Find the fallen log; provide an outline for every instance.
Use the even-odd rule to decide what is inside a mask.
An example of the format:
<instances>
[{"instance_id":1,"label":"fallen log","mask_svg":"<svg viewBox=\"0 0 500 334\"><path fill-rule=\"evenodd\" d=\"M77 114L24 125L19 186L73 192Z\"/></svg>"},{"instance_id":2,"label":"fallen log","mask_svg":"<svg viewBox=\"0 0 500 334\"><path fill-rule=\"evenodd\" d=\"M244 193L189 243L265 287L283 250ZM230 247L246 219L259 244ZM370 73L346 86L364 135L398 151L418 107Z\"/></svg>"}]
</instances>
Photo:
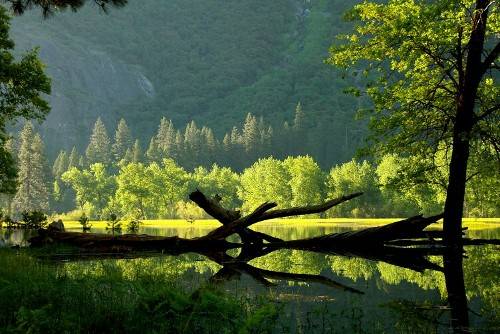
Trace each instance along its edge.
<instances>
[{"instance_id":1,"label":"fallen log","mask_svg":"<svg viewBox=\"0 0 500 334\"><path fill-rule=\"evenodd\" d=\"M425 218L420 215L385 225L358 230L339 233L335 233L311 238L273 243L270 247L281 247L298 249L303 248L311 249L318 248L338 247L349 248L371 248L383 246L387 243L402 239L416 239L425 238L431 235L435 237L443 235L437 231L424 231L425 228L441 219L443 215L438 215Z\"/></svg>"},{"instance_id":2,"label":"fallen log","mask_svg":"<svg viewBox=\"0 0 500 334\"><path fill-rule=\"evenodd\" d=\"M39 231L39 235L29 240L32 246L39 246L52 243L61 243L77 247L84 254L124 254L134 252L155 252L173 254L180 254L188 252L195 252L209 257L214 252L225 253L228 249L239 248L243 249L239 256L229 261L233 263L247 263L252 259L280 249L293 249L345 256L356 256L376 261L382 261L414 270L421 271L425 269L443 270L426 259L426 255L442 254L445 247L442 242L443 232L438 230L426 231L425 228L439 220L443 215L428 217L416 216L382 226L297 240L284 241L270 235L252 230L251 226L255 223L271 219L323 212L335 206L359 196L363 193L356 193L344 196L316 205L275 210L276 204L268 202L262 204L251 213L243 217L239 211L222 208L219 197L207 198L200 190L190 194L190 199L221 223L221 226L201 237L190 239L175 237L161 237L145 235L113 235L67 232L54 228ZM234 234L240 235L241 243L229 242L225 239ZM468 244L474 244L473 240L467 240Z\"/></svg>"},{"instance_id":3,"label":"fallen log","mask_svg":"<svg viewBox=\"0 0 500 334\"><path fill-rule=\"evenodd\" d=\"M149 251L153 250L174 253L181 253L208 249L210 250L217 249L226 250L240 247L241 244L229 242L225 240L215 240L195 238L191 239L181 238L176 236L172 237L162 237L146 235L127 234L123 235L114 235L58 231L54 229L39 229L38 235L29 240L31 246L36 247L57 243L76 247L84 250L117 253L115 252Z\"/></svg>"},{"instance_id":4,"label":"fallen log","mask_svg":"<svg viewBox=\"0 0 500 334\"><path fill-rule=\"evenodd\" d=\"M424 228L441 218L441 215L426 218L418 216L383 226L299 240L286 241L260 232L253 231L250 226L258 222L272 219L323 212L337 205L362 195L362 193L355 193L334 199L315 205L282 209L273 209L278 205L269 202L263 203L247 216L242 216L239 211L227 209L221 206L219 197L208 198L198 190L190 194L189 198L220 222L221 226L201 237L190 239L175 237L160 237L144 235L129 235L115 236L100 234L65 232L59 227L51 226L47 229L39 231L39 236L29 240L34 247L48 243L62 243L75 246L82 249L114 252L118 249L125 251L142 251L146 250L171 251L199 250L210 249L224 250L244 246L245 252L256 253L268 252L282 248L306 249L311 250L318 248L340 247L346 250L367 247L371 248L382 245L387 242L403 239L411 239L429 237L441 237L440 231L426 232ZM226 238L237 233L241 239L241 244L227 242Z\"/></svg>"},{"instance_id":5,"label":"fallen log","mask_svg":"<svg viewBox=\"0 0 500 334\"><path fill-rule=\"evenodd\" d=\"M356 193L349 195L340 197L318 205L307 206L303 207L297 207L285 209L280 209L269 211L271 209L277 206L276 203L272 203L266 202L261 205L251 213L245 217L241 217L229 223L227 223L211 232L202 238L213 239L224 239L233 234L239 229L246 228L258 222L266 220L289 217L293 216L309 214L320 213L342 203L362 195L362 193Z\"/></svg>"},{"instance_id":6,"label":"fallen log","mask_svg":"<svg viewBox=\"0 0 500 334\"><path fill-rule=\"evenodd\" d=\"M189 195L189 198L207 213L211 216L219 221L223 226L227 226L233 222L241 218L241 214L240 211L230 210L226 209L221 206L217 196L212 199L206 197L203 193L197 190ZM281 239L270 236L266 234L254 231L246 227L237 227L233 229L240 237L240 238L245 244L262 243L263 241L272 242L282 241Z\"/></svg>"}]
</instances>

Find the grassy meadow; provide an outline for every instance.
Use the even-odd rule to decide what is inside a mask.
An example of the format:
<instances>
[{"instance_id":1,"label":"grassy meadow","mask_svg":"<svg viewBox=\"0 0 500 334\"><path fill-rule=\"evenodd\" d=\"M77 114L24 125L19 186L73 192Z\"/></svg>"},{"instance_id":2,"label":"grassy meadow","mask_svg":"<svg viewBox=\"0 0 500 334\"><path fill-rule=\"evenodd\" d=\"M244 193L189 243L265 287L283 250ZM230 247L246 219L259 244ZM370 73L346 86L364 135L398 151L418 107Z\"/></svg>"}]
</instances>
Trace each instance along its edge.
<instances>
[{"instance_id":1,"label":"grassy meadow","mask_svg":"<svg viewBox=\"0 0 500 334\"><path fill-rule=\"evenodd\" d=\"M326 219L312 218L300 218L296 219L275 219L257 223L252 226L260 227L266 227L270 226L277 227L281 226L286 227L309 227L321 226L336 227L368 227L379 226L387 224L403 219L404 218L362 218L332 218ZM142 227L147 228L215 228L221 225L216 219L201 219L190 222L184 219L164 219L162 220L142 220ZM500 218L463 218L463 226L471 230L477 230L495 228L500 227ZM63 220L66 228L73 229L82 227L77 220ZM94 228L105 228L107 223L106 221L89 221ZM121 223L127 223L126 219Z\"/></svg>"}]
</instances>

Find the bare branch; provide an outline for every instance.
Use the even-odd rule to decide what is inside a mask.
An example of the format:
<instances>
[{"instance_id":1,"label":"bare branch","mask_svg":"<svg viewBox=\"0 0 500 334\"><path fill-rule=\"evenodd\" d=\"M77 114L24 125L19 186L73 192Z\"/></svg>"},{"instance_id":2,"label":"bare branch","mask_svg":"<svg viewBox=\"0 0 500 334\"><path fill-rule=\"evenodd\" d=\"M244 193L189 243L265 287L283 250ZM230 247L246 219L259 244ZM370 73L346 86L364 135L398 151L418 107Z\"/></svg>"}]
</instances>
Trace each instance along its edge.
<instances>
[{"instance_id":1,"label":"bare branch","mask_svg":"<svg viewBox=\"0 0 500 334\"><path fill-rule=\"evenodd\" d=\"M283 209L275 210L267 212L261 216L258 220L254 222L278 218L293 216L310 214L319 213L323 212L337 205L350 200L360 196L364 193L358 192L331 200L321 204L303 207L296 207L287 209Z\"/></svg>"},{"instance_id":2,"label":"bare branch","mask_svg":"<svg viewBox=\"0 0 500 334\"><path fill-rule=\"evenodd\" d=\"M218 220L223 224L227 224L235 220L240 219L241 215L239 211L234 211L223 208L220 204L216 199L210 199L205 196L201 191L197 190L189 194L189 198L205 211L207 213L214 218Z\"/></svg>"},{"instance_id":3,"label":"bare branch","mask_svg":"<svg viewBox=\"0 0 500 334\"><path fill-rule=\"evenodd\" d=\"M492 65L495 66L494 63L498 57L500 53L500 42L496 44L496 45L493 49L486 57L482 64L482 72L485 73Z\"/></svg>"},{"instance_id":4,"label":"bare branch","mask_svg":"<svg viewBox=\"0 0 500 334\"><path fill-rule=\"evenodd\" d=\"M457 88L459 87L459 83L458 83L453 75L452 70L452 68L447 68L442 58L441 58L437 55L434 54L429 48L424 45L421 45L420 48L423 52L431 58L436 64L436 65L440 67Z\"/></svg>"},{"instance_id":5,"label":"bare branch","mask_svg":"<svg viewBox=\"0 0 500 334\"><path fill-rule=\"evenodd\" d=\"M257 208L250 214L246 216L231 222L222 226L206 235L204 238L208 238L223 239L232 234L236 231L247 227L258 221L259 218L267 211L277 206L277 203L271 203L267 202L262 204Z\"/></svg>"},{"instance_id":6,"label":"bare branch","mask_svg":"<svg viewBox=\"0 0 500 334\"><path fill-rule=\"evenodd\" d=\"M475 122L478 122L486 118L490 115L496 111L500 110L500 105L496 105L492 107L483 112L480 116L479 114L475 119Z\"/></svg>"},{"instance_id":7,"label":"bare branch","mask_svg":"<svg viewBox=\"0 0 500 334\"><path fill-rule=\"evenodd\" d=\"M277 205L274 203L265 203L260 206L249 215L222 226L214 230L202 238L213 239L223 239L234 233L239 229L245 228L260 221L293 216L318 213L326 211L334 206L359 196L363 193L355 193L350 195L340 197L318 205L299 207L269 211L267 211Z\"/></svg>"}]
</instances>

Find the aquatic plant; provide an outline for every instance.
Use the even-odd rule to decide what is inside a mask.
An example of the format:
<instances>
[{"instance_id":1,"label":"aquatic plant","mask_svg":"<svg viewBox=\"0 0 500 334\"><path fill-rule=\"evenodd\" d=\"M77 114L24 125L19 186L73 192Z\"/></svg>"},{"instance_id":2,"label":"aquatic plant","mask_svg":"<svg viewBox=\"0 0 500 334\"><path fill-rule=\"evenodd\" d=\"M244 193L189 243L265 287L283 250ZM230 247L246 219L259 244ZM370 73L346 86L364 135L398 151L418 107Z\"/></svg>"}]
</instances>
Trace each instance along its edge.
<instances>
[{"instance_id":1,"label":"aquatic plant","mask_svg":"<svg viewBox=\"0 0 500 334\"><path fill-rule=\"evenodd\" d=\"M140 220L136 219L132 220L127 224L127 232L132 233L136 233L138 232L140 227L142 224L142 222Z\"/></svg>"},{"instance_id":2,"label":"aquatic plant","mask_svg":"<svg viewBox=\"0 0 500 334\"><path fill-rule=\"evenodd\" d=\"M121 222L118 218L116 214L112 213L111 213L107 222L106 230L110 231L113 235L114 237L115 232L121 232L122 228L121 226Z\"/></svg>"},{"instance_id":3,"label":"aquatic plant","mask_svg":"<svg viewBox=\"0 0 500 334\"><path fill-rule=\"evenodd\" d=\"M78 220L82 227L82 229L84 232L89 231L91 230L92 224L89 223L89 218L85 215L87 214L83 213L82 214Z\"/></svg>"}]
</instances>

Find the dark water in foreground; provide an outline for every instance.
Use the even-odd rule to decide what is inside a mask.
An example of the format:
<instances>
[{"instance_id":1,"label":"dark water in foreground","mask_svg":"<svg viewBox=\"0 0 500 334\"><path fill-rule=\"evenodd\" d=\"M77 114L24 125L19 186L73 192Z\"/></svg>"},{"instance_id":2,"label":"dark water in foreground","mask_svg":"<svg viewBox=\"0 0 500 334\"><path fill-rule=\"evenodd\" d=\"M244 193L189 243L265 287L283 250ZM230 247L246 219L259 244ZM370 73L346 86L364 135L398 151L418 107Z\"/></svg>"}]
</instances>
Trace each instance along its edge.
<instances>
[{"instance_id":1,"label":"dark water in foreground","mask_svg":"<svg viewBox=\"0 0 500 334\"><path fill-rule=\"evenodd\" d=\"M223 289L241 298L265 295L276 301L281 309L276 332L308 333L448 333L460 331L478 333L500 333L500 246L468 246L461 266L461 260L432 256L427 259L442 267L447 260L445 271L429 270L418 272L379 261L371 261L362 258L320 254L295 250L280 250L252 260L247 264L266 271L266 282L260 282L246 272L229 280L217 280ZM142 259L89 261L65 263L68 272L76 277L83 275L102 275L108 263L112 262L118 265L123 276L133 278L137 270L147 270L173 281L191 292L217 277L222 277L222 266L199 254L185 254L178 256L166 256ZM315 227L287 227L259 228L263 232L288 240L344 231L351 228ZM206 234L207 230L198 228L182 229L143 229L141 233L190 237ZM27 236L21 231L0 230L0 242L6 244L23 244ZM500 228L468 232L469 237L492 239L500 239ZM456 322L452 325L452 313L456 317L469 317L468 329L459 329ZM465 292L461 299L460 285L462 273L465 284ZM294 276L288 274L309 274ZM353 289L363 292L357 294Z\"/></svg>"}]
</instances>

